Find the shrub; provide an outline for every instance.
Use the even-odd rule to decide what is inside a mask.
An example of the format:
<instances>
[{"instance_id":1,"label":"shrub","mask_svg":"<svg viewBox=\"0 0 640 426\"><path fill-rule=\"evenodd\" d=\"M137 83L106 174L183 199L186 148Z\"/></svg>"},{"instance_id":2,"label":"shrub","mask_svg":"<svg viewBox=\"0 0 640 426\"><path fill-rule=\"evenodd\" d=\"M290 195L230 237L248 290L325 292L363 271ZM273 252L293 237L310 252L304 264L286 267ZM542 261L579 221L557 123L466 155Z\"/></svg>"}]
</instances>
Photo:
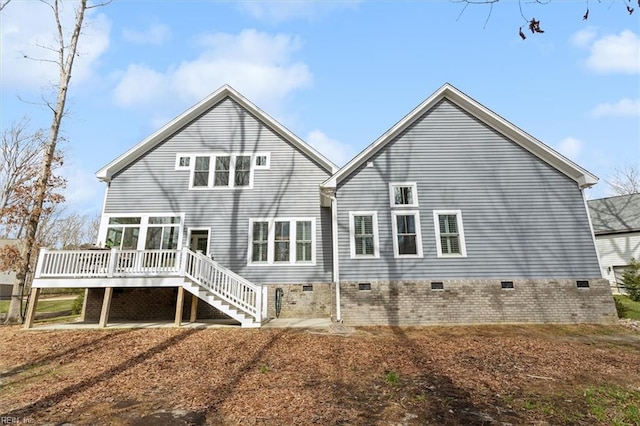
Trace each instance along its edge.
<instances>
[{"instance_id":1,"label":"shrub","mask_svg":"<svg viewBox=\"0 0 640 426\"><path fill-rule=\"evenodd\" d=\"M628 310L628 309L624 304L620 297L615 297L614 295L614 300L618 318L626 318Z\"/></svg>"},{"instance_id":2,"label":"shrub","mask_svg":"<svg viewBox=\"0 0 640 426\"><path fill-rule=\"evenodd\" d=\"M82 311L83 304L84 300L84 292L83 292L74 299L71 310L73 315L79 315Z\"/></svg>"},{"instance_id":3,"label":"shrub","mask_svg":"<svg viewBox=\"0 0 640 426\"><path fill-rule=\"evenodd\" d=\"M640 262L632 257L630 264L626 267L625 271L622 276L622 281L631 299L636 302L640 301Z\"/></svg>"}]
</instances>

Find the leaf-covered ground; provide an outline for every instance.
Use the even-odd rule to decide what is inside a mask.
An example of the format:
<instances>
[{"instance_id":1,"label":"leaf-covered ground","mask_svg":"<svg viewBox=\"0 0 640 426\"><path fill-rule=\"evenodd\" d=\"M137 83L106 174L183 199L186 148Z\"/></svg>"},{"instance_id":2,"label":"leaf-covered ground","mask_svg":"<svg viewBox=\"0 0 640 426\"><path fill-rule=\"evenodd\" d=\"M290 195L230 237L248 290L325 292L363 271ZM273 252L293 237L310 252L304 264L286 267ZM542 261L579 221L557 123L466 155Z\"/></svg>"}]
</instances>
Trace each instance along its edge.
<instances>
[{"instance_id":1,"label":"leaf-covered ground","mask_svg":"<svg viewBox=\"0 0 640 426\"><path fill-rule=\"evenodd\" d=\"M406 328L360 328L337 334L330 330L273 329L247 330L227 328L189 329L141 329L26 332L16 327L0 327L0 338L4 346L0 357L0 417L32 424L52 423L136 425L157 424L339 425L500 424L640 424L640 333L624 327L584 326L501 326Z\"/></svg>"}]
</instances>

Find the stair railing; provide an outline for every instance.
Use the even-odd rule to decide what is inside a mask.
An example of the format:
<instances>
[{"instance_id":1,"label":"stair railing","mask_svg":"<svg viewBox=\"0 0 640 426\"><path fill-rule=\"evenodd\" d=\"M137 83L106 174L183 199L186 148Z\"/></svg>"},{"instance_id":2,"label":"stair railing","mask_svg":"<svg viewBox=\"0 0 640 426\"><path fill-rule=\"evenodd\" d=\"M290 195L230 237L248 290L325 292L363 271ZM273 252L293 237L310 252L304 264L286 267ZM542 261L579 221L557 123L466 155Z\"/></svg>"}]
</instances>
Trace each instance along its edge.
<instances>
[{"instance_id":1,"label":"stair railing","mask_svg":"<svg viewBox=\"0 0 640 426\"><path fill-rule=\"evenodd\" d=\"M194 282L215 295L225 301L254 318L257 322L261 322L262 318L262 287L252 283L246 279L223 266L208 257L185 248L182 257L184 263L182 267L186 277L190 278Z\"/></svg>"}]
</instances>

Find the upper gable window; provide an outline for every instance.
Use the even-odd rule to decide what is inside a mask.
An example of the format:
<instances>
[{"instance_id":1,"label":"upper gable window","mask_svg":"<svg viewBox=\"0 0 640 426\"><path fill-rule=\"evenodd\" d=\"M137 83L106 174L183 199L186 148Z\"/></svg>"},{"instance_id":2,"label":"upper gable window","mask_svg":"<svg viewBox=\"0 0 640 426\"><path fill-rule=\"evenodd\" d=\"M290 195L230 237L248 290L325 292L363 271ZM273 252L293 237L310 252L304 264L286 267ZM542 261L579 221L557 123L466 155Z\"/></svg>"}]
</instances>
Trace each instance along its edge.
<instances>
[{"instance_id":1,"label":"upper gable window","mask_svg":"<svg viewBox=\"0 0 640 426\"><path fill-rule=\"evenodd\" d=\"M176 161L176 170L185 169L191 170L189 189L215 189L248 187L250 189L253 185L253 173L257 166L255 166L258 156L239 154L178 154ZM268 155L262 155L265 157L268 165Z\"/></svg>"},{"instance_id":2,"label":"upper gable window","mask_svg":"<svg viewBox=\"0 0 640 426\"><path fill-rule=\"evenodd\" d=\"M266 153L259 153L255 155L254 160L254 166L256 170L265 170L270 168L270 155Z\"/></svg>"},{"instance_id":3,"label":"upper gable window","mask_svg":"<svg viewBox=\"0 0 640 426\"><path fill-rule=\"evenodd\" d=\"M237 156L235 164L235 186L249 186L250 182L251 170L251 156Z\"/></svg>"},{"instance_id":4,"label":"upper gable window","mask_svg":"<svg viewBox=\"0 0 640 426\"><path fill-rule=\"evenodd\" d=\"M214 186L229 186L230 162L230 156L216 156L215 169Z\"/></svg>"},{"instance_id":5,"label":"upper gable window","mask_svg":"<svg viewBox=\"0 0 640 426\"><path fill-rule=\"evenodd\" d=\"M391 207L418 207L417 185L414 181L410 183L389 183L390 203Z\"/></svg>"},{"instance_id":6,"label":"upper gable window","mask_svg":"<svg viewBox=\"0 0 640 426\"><path fill-rule=\"evenodd\" d=\"M178 170L189 170L190 168L191 157L187 155L182 155L178 154L176 158L175 169Z\"/></svg>"},{"instance_id":7,"label":"upper gable window","mask_svg":"<svg viewBox=\"0 0 640 426\"><path fill-rule=\"evenodd\" d=\"M210 157L196 157L193 175L193 187L207 187L209 184L209 173Z\"/></svg>"}]
</instances>

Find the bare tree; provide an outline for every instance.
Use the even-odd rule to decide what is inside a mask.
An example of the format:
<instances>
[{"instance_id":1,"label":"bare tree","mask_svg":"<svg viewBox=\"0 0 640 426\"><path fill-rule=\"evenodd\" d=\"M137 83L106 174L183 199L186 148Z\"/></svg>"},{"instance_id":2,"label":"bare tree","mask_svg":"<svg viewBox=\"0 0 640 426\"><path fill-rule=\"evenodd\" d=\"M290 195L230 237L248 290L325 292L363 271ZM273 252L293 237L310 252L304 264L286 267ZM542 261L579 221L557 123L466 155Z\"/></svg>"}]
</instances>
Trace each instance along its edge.
<instances>
[{"instance_id":1,"label":"bare tree","mask_svg":"<svg viewBox=\"0 0 640 426\"><path fill-rule=\"evenodd\" d=\"M42 164L34 190L34 204L26 222L25 248L21 258L17 265L17 285L21 295L27 284L27 278L31 271L32 260L36 257L38 227L43 211L47 190L50 185L52 174L52 166L56 160L56 152L62 120L66 111L66 104L69 85L77 52L78 42L82 31L85 13L88 9L106 4L111 0L91 6L88 5L88 0L80 0L75 7L75 19L70 39L66 39L60 15L60 0L42 1L51 8L56 27L56 36L57 46L50 49L56 53L56 59L43 61L53 62L58 67L59 73L56 102L46 102L52 113L52 119L47 138ZM16 323L21 321L20 306L22 300L14 296L11 301L7 316L6 323Z\"/></svg>"},{"instance_id":2,"label":"bare tree","mask_svg":"<svg viewBox=\"0 0 640 426\"><path fill-rule=\"evenodd\" d=\"M541 34L545 32L542 28L541 21L529 15L528 11L531 5L549 5L553 0L518 0L519 11L524 23L519 26L519 35L524 41L527 37L526 34L527 30L532 34ZM480 5L488 8L488 13L485 22L485 28L492 15L494 6L502 0L449 0L450 2L464 5L457 19L464 13L468 6L473 5ZM616 4L620 5L620 10L625 12L631 16L635 10L633 0L612 0L606 3L612 6ZM589 0L584 0L584 9L579 13L582 13L582 20L587 21L590 15ZM636 0L638 7L640 7L640 0Z\"/></svg>"},{"instance_id":3,"label":"bare tree","mask_svg":"<svg viewBox=\"0 0 640 426\"><path fill-rule=\"evenodd\" d=\"M49 216L48 221L41 221L38 239L43 246L52 247L63 249L77 249L93 245L97 240L97 235L101 217L97 214L92 215L88 214L81 214L74 212L66 214L63 211L62 214Z\"/></svg>"},{"instance_id":4,"label":"bare tree","mask_svg":"<svg viewBox=\"0 0 640 426\"><path fill-rule=\"evenodd\" d=\"M0 138L0 238L8 238L19 239L24 237L26 230L26 224L35 201L34 194L40 167L45 149L46 141L42 130L33 131L29 130L29 120L25 118L12 124L10 128L4 130ZM43 204L43 214L47 215L52 212L58 204L64 200L60 192L66 185L66 180L54 174L50 179ZM56 152L52 166L54 170L62 164L62 153Z\"/></svg>"},{"instance_id":5,"label":"bare tree","mask_svg":"<svg viewBox=\"0 0 640 426\"><path fill-rule=\"evenodd\" d=\"M640 193L640 169L636 166L625 165L623 168L616 168L611 178L605 180L609 187L610 192L615 195L624 195Z\"/></svg>"}]
</instances>

